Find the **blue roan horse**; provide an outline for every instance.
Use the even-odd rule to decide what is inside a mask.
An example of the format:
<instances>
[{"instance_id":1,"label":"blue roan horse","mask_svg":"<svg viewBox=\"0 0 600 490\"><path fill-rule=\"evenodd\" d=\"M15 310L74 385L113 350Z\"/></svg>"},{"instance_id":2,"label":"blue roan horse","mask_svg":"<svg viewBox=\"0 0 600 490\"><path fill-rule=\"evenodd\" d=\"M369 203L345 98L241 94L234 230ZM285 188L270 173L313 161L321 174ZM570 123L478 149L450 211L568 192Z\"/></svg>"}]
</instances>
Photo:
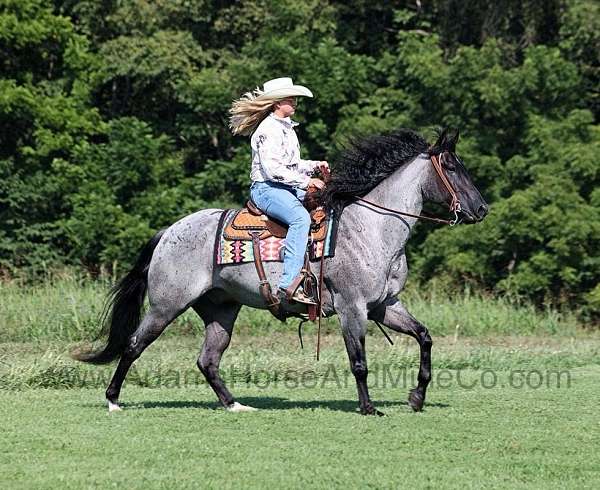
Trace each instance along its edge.
<instances>
[{"instance_id":1,"label":"blue roan horse","mask_svg":"<svg viewBox=\"0 0 600 490\"><path fill-rule=\"evenodd\" d=\"M471 180L462 161L454 152L459 133L442 132L432 147L421 136L410 130L399 130L393 133L370 137L357 142L342 153L335 163L331 181L325 194L325 203L337 209L338 229L335 256L325 259L322 303L324 316L338 315L351 369L357 384L361 414L381 414L373 405L368 394L365 337L368 319L376 320L394 330L414 337L420 346L420 366L417 386L409 393L409 405L417 411L422 409L431 375L431 354L432 341L427 329L408 312L397 297L404 287L408 271L404 248L416 218L401 216L388 208L419 214L425 202L450 203L464 223L481 222L489 209ZM197 364L225 408L232 411L254 410L235 401L219 374L220 359L230 342L235 320L242 305L265 309L267 305L259 293L256 267L251 263L221 266L215 265L213 246L222 209L205 209L185 217L153 237L143 249L134 267L113 290L110 303L111 309L105 325L108 335L106 346L99 351L81 352L75 356L78 360L100 364L121 358L106 392L109 410L119 410L118 399L123 381L132 364L178 315L192 306L205 323L205 338ZM267 262L264 267L271 284L277 283L282 268L281 262ZM140 318L146 291L149 299L149 310ZM433 161L441 163L441 175L434 168ZM358 200L354 196L363 197L378 207Z\"/></svg>"}]
</instances>

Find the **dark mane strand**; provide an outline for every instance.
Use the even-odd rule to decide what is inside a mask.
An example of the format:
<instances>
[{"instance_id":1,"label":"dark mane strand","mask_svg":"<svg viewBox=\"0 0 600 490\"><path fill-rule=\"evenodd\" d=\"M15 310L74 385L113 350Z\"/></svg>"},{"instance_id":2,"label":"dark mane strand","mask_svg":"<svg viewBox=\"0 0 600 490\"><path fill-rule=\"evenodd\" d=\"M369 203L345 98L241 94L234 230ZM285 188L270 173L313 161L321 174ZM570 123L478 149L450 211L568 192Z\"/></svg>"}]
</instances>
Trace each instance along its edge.
<instances>
[{"instance_id":1,"label":"dark mane strand","mask_svg":"<svg viewBox=\"0 0 600 490\"><path fill-rule=\"evenodd\" d=\"M327 206L337 208L344 205L349 197L355 195L362 196L366 194L397 169L420 154L428 152L429 144L420 134L408 129L399 129L394 132L357 139L344 148L332 162L331 180L323 194L323 203Z\"/></svg>"},{"instance_id":2,"label":"dark mane strand","mask_svg":"<svg viewBox=\"0 0 600 490\"><path fill-rule=\"evenodd\" d=\"M322 195L322 203L327 207L331 207L339 211L348 203L351 196L363 196L371 190L400 167L416 158L420 154L437 154L443 151L454 152L459 135L458 130L451 132L446 129L437 131L437 141L432 146L419 134L413 130L401 128L393 132L356 139L350 142L332 161L331 179Z\"/></svg>"}]
</instances>

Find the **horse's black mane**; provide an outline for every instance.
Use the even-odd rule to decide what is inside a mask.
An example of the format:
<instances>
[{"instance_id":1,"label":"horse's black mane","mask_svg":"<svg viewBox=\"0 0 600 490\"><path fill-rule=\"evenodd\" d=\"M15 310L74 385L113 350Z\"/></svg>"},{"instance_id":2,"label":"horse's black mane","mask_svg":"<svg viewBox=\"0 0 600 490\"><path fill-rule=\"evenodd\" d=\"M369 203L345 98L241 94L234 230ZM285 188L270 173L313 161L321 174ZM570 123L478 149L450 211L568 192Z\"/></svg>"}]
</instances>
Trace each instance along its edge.
<instances>
[{"instance_id":1,"label":"horse's black mane","mask_svg":"<svg viewBox=\"0 0 600 490\"><path fill-rule=\"evenodd\" d=\"M322 196L324 206L337 208L348 202L348 198L355 195L363 196L400 167L423 153L433 154L442 151L454 151L454 146L458 137L458 132L454 138L449 138L446 131L439 132L436 144L432 146L419 134L412 130L402 128L392 132L355 139L340 152L332 162L331 179Z\"/></svg>"}]
</instances>

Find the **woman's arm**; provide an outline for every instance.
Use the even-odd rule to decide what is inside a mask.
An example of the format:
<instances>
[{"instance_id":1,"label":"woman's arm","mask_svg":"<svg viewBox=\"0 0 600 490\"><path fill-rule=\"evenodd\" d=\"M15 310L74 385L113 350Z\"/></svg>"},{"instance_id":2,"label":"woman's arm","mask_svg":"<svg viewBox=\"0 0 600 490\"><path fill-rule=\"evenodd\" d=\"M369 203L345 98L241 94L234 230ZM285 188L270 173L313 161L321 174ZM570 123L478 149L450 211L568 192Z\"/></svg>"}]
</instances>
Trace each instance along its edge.
<instances>
[{"instance_id":1,"label":"woman's arm","mask_svg":"<svg viewBox=\"0 0 600 490\"><path fill-rule=\"evenodd\" d=\"M261 132L253 136L260 162L262 172L265 178L272 181L304 189L306 189L309 183L310 177L298 168L298 172L294 169L286 167L284 160L284 153L283 140L282 136L274 132Z\"/></svg>"},{"instance_id":2,"label":"woman's arm","mask_svg":"<svg viewBox=\"0 0 600 490\"><path fill-rule=\"evenodd\" d=\"M318 167L320 163L319 161L299 159L299 171L307 175L311 175L317 167Z\"/></svg>"},{"instance_id":3,"label":"woman's arm","mask_svg":"<svg viewBox=\"0 0 600 490\"><path fill-rule=\"evenodd\" d=\"M307 175L312 175L314 171L320 168L325 168L329 170L328 161L322 161L306 160L300 159L299 170L303 173Z\"/></svg>"}]
</instances>

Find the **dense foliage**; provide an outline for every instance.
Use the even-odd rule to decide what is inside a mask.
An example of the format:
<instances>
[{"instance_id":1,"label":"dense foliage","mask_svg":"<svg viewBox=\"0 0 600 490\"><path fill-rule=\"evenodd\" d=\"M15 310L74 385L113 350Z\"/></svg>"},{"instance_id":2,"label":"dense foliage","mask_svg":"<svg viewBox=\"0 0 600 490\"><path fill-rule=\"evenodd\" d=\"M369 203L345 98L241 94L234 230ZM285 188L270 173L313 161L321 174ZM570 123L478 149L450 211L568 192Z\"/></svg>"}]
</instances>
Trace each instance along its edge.
<instances>
[{"instance_id":1,"label":"dense foliage","mask_svg":"<svg viewBox=\"0 0 600 490\"><path fill-rule=\"evenodd\" d=\"M410 1L245 0L240 2L195 0L0 0L0 268L5 275L30 274L67 264L81 264L91 270L130 260L153 231L202 206L241 204L248 190L249 141L229 135L226 112L233 98L271 78L288 75L313 89L317 98L302 102L298 112L303 149L313 158L331 158L338 143L352 136L411 126L431 137L434 126L459 126L463 137L458 149L493 210L482 225L452 230L420 226L411 245L412 274L424 281L441 277L446 284L470 283L539 302L578 306L591 317L600 310L600 194L599 183L600 115L600 6L594 0Z\"/></svg>"}]
</instances>

